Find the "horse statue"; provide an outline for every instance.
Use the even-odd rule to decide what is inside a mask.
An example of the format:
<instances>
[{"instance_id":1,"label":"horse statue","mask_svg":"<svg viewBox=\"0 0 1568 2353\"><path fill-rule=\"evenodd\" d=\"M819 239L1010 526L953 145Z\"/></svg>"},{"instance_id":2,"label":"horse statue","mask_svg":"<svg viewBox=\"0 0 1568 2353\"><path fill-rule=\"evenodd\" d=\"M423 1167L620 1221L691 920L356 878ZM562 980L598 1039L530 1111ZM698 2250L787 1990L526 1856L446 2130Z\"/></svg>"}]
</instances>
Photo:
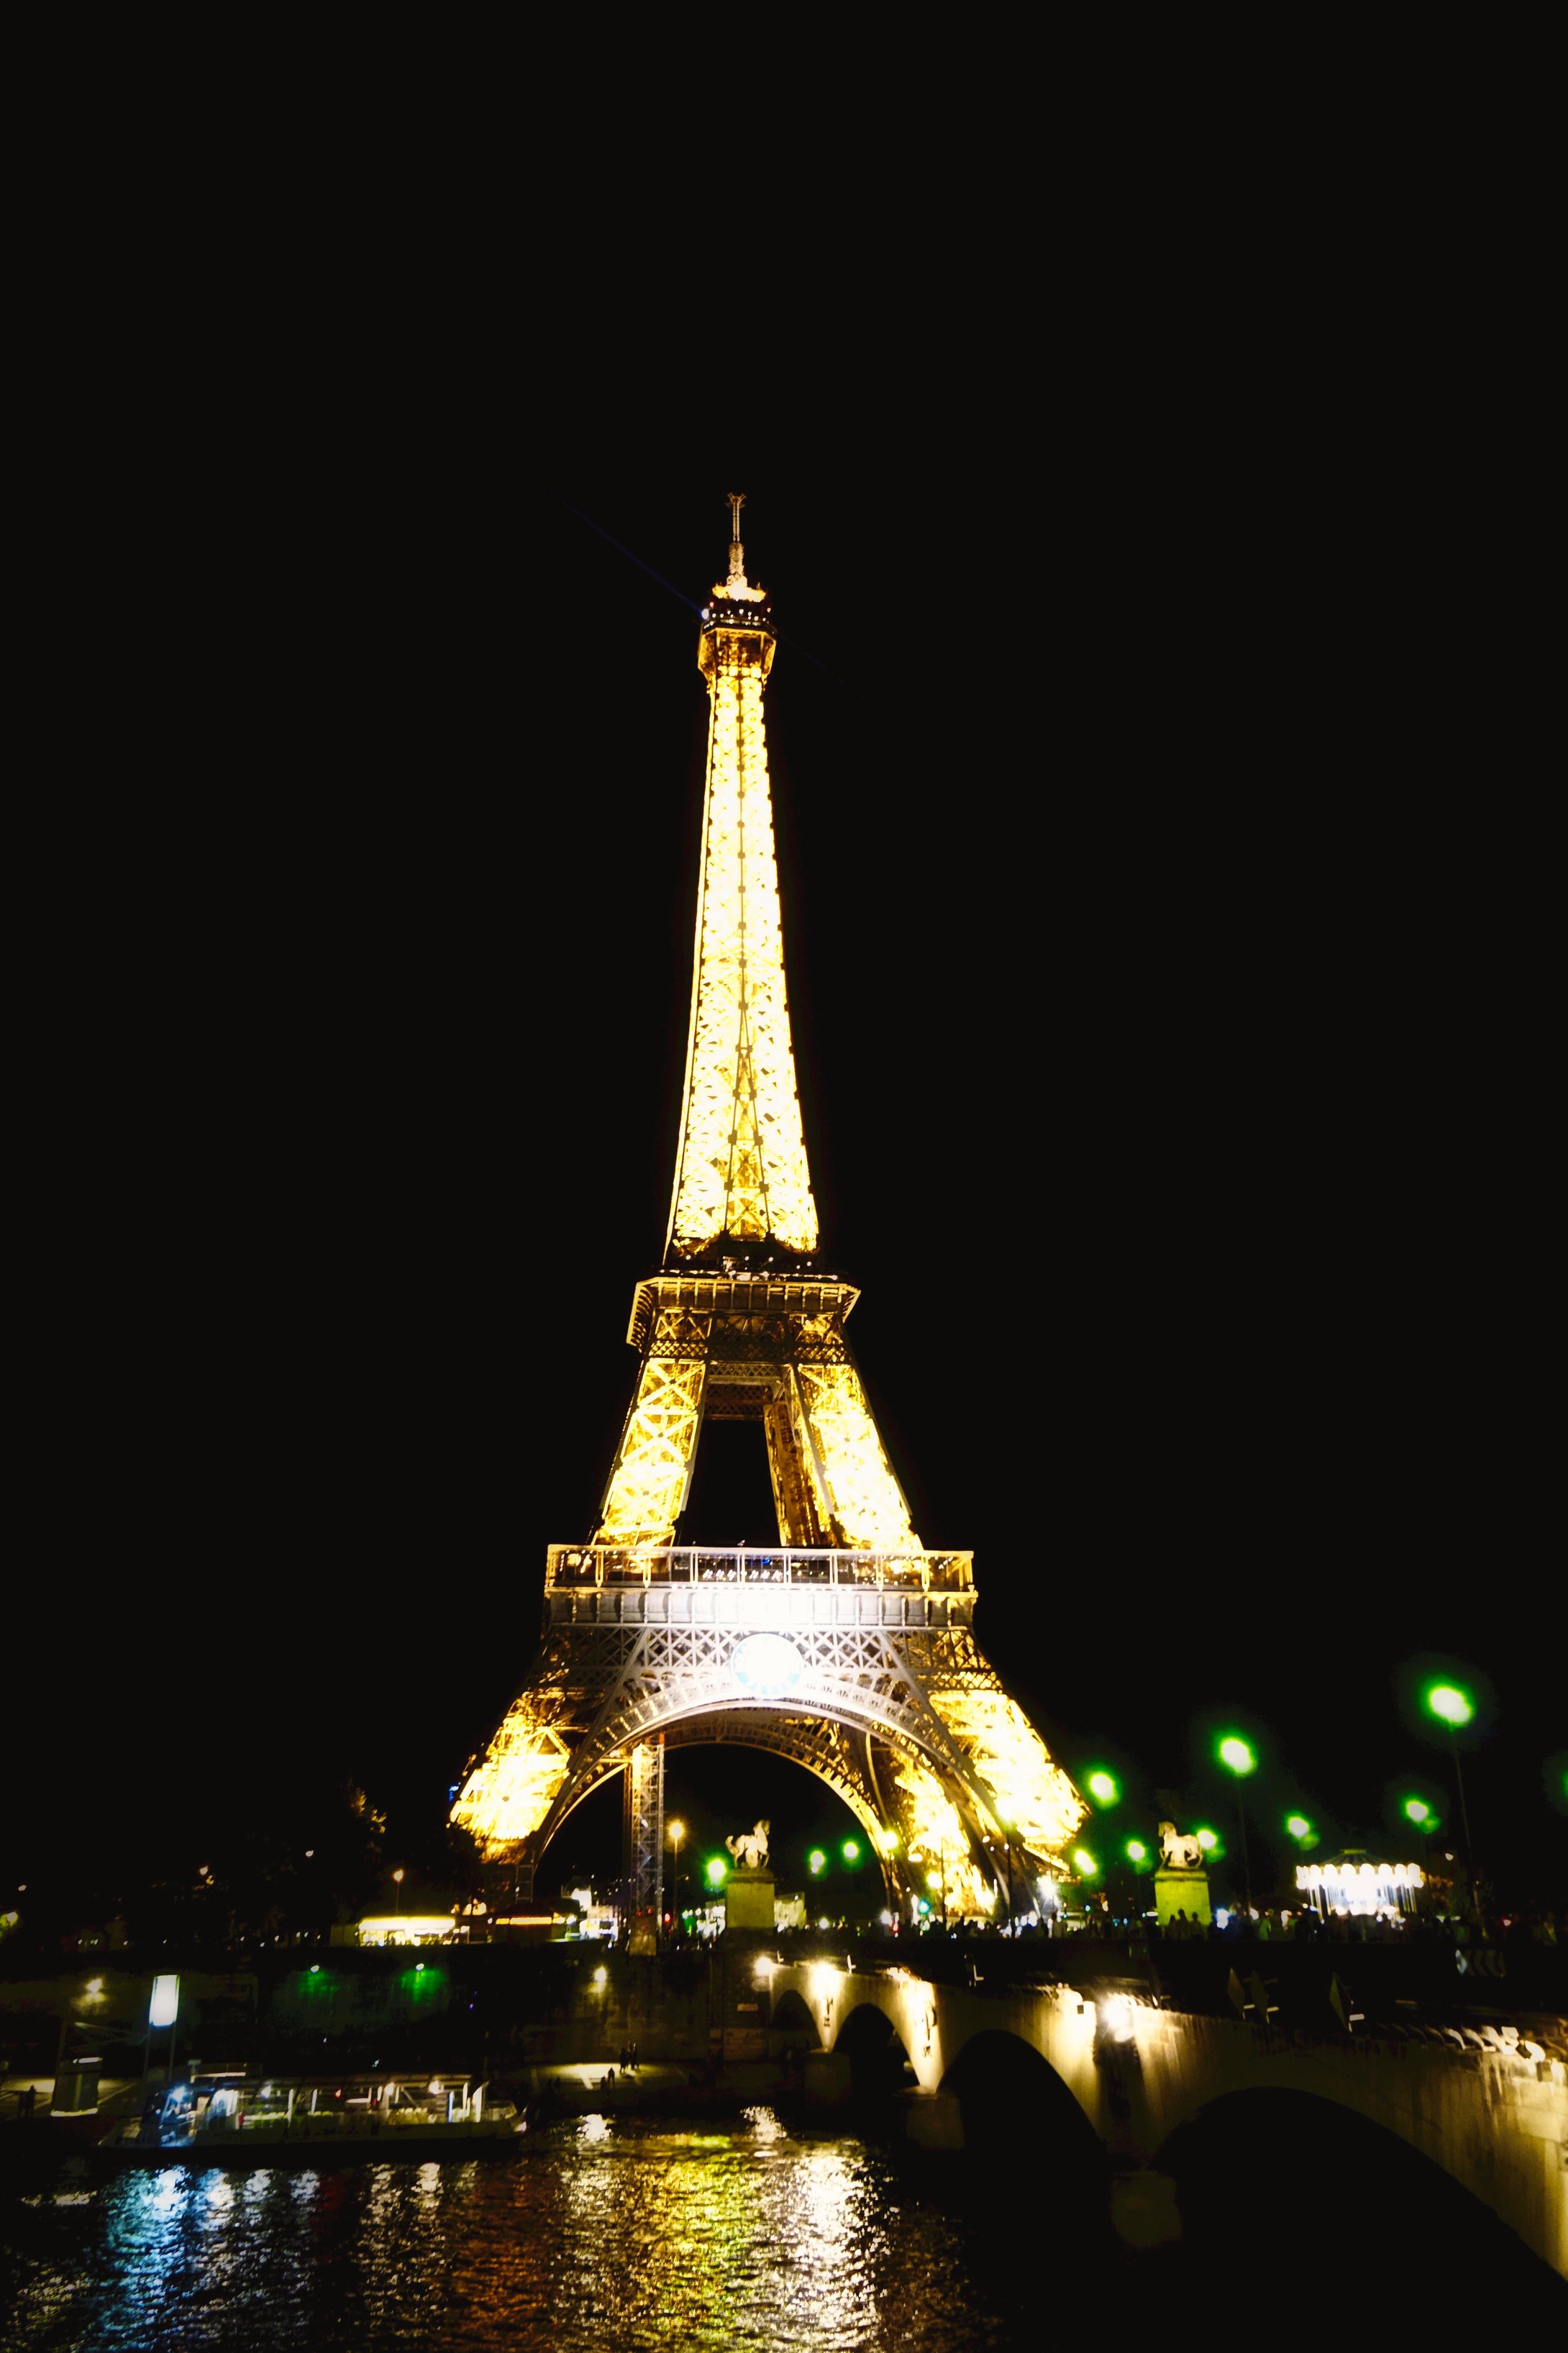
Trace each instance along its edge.
<instances>
[{"instance_id":1,"label":"horse statue","mask_svg":"<svg viewBox=\"0 0 1568 2353\"><path fill-rule=\"evenodd\" d=\"M734 1861L737 1868L744 1870L763 1870L768 1862L768 1835L771 1823L766 1820L760 1820L752 1832L727 1838L725 1843Z\"/></svg>"},{"instance_id":2,"label":"horse statue","mask_svg":"<svg viewBox=\"0 0 1568 2353\"><path fill-rule=\"evenodd\" d=\"M1159 1825L1162 1856L1166 1868L1180 1871L1198 1871L1204 1867L1204 1850L1196 1838L1177 1831L1173 1823L1165 1820Z\"/></svg>"}]
</instances>

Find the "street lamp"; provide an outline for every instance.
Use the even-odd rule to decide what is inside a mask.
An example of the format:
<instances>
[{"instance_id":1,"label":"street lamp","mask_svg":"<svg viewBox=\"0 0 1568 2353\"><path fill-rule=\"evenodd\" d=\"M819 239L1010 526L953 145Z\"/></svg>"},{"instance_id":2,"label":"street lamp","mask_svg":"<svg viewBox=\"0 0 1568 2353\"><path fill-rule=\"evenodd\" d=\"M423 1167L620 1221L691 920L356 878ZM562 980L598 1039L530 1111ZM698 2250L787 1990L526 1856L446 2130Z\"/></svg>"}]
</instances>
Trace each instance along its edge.
<instances>
[{"instance_id":1,"label":"street lamp","mask_svg":"<svg viewBox=\"0 0 1568 2353\"><path fill-rule=\"evenodd\" d=\"M1101 1768L1092 1771L1087 1778L1086 1786L1089 1793L1099 1804L1107 1806L1118 1803L1120 1796L1119 1785L1110 1773Z\"/></svg>"},{"instance_id":2,"label":"street lamp","mask_svg":"<svg viewBox=\"0 0 1568 2353\"><path fill-rule=\"evenodd\" d=\"M1147 1858L1148 1850L1143 1842L1136 1839L1126 1841L1125 1852L1130 1861L1136 1865L1144 1862Z\"/></svg>"},{"instance_id":3,"label":"street lamp","mask_svg":"<svg viewBox=\"0 0 1568 2353\"><path fill-rule=\"evenodd\" d=\"M1312 1836L1312 1825L1307 1818L1300 1814L1292 1814L1286 1819L1285 1827L1289 1836L1299 1842L1304 1842Z\"/></svg>"},{"instance_id":4,"label":"street lamp","mask_svg":"<svg viewBox=\"0 0 1568 2353\"><path fill-rule=\"evenodd\" d=\"M687 1826L680 1820L670 1820L667 1824L667 1835L674 1852L675 1934L679 1936L681 1925L680 1899L680 1851L687 1833Z\"/></svg>"},{"instance_id":5,"label":"street lamp","mask_svg":"<svg viewBox=\"0 0 1568 2353\"><path fill-rule=\"evenodd\" d=\"M1437 1683L1429 1687L1425 1697L1428 1710L1447 1726L1464 1837L1472 1913L1479 1914L1475 1859L1460 1759L1456 1738L1457 1729L1471 1721L1475 1711L1468 1694L1455 1685Z\"/></svg>"},{"instance_id":6,"label":"street lamp","mask_svg":"<svg viewBox=\"0 0 1568 2353\"><path fill-rule=\"evenodd\" d=\"M1240 1825L1246 1898L1249 1918L1252 1912L1252 1894L1244 1806L1241 1791L1242 1781L1256 1769L1257 1758L1249 1744L1237 1734L1221 1737L1217 1748L1218 1758L1237 1778L1238 1820Z\"/></svg>"},{"instance_id":7,"label":"street lamp","mask_svg":"<svg viewBox=\"0 0 1568 2353\"><path fill-rule=\"evenodd\" d=\"M1004 1855L1008 1928L1010 1932L1014 1914L1012 1849L1014 1826L1011 1815L999 1810L996 1817L1004 1840Z\"/></svg>"},{"instance_id":8,"label":"street lamp","mask_svg":"<svg viewBox=\"0 0 1568 2353\"><path fill-rule=\"evenodd\" d=\"M395 1912L400 1915L401 1905L401 1890L405 1875L404 1867L399 1867L391 1873L395 1891Z\"/></svg>"},{"instance_id":9,"label":"street lamp","mask_svg":"<svg viewBox=\"0 0 1568 2353\"><path fill-rule=\"evenodd\" d=\"M813 1850L808 1856L808 1867L814 1878L819 1876L826 1867L827 1859L826 1852L821 1850Z\"/></svg>"}]
</instances>

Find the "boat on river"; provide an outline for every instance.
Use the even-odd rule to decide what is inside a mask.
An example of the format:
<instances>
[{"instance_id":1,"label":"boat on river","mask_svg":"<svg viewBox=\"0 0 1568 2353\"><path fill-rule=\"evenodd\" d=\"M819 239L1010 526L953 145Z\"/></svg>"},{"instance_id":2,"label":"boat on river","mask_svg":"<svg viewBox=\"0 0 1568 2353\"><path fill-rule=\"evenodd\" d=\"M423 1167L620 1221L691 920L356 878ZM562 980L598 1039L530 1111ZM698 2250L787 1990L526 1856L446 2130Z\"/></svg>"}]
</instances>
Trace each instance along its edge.
<instances>
[{"instance_id":1,"label":"boat on river","mask_svg":"<svg viewBox=\"0 0 1568 2353\"><path fill-rule=\"evenodd\" d=\"M526 2124L511 2103L492 2097L489 2084L467 2075L391 2073L376 2071L311 2079L289 2075L249 2076L234 2073L196 2075L156 2094L140 2116L113 2126L100 2145L100 2155L122 2166L187 2164L240 2166L403 2160L516 2152Z\"/></svg>"}]
</instances>

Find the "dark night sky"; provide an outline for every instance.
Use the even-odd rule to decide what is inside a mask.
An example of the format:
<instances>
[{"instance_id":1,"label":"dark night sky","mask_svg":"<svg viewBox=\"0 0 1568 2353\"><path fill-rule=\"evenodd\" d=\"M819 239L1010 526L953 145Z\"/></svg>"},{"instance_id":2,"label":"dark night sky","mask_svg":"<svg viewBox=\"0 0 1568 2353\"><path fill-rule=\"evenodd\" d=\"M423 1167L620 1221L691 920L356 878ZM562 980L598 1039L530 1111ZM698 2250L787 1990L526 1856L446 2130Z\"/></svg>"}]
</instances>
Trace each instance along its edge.
<instances>
[{"instance_id":1,"label":"dark night sky","mask_svg":"<svg viewBox=\"0 0 1568 2353\"><path fill-rule=\"evenodd\" d=\"M1201 1819L1222 1804L1205 1744L1223 1718L1256 1736L1259 1820L1301 1804L1331 1840L1386 1836L1391 1796L1444 1779L1412 1704L1422 1662L1456 1669L1487 1698L1468 1769L1479 1844L1509 1884L1568 1894L1544 1760L1562 1746L1560 1548L1538 1301L1548 1223L1539 950L1515 869L1531 856L1473 672L1489 641L1463 553L1426 497L1427 451L1378 417L1289 445L1214 437L1202 463L1162 443L1107 469L1109 438L863 466L857 451L769 474L769 434L677 462L489 480L478 456L395 481L382 452L319 459L304 487L266 466L220 515L183 510L152 619L123 620L130 558L111 554L74 627L105 653L81 741L135 746L71 807L44 891L54 947L37 986L46 1316L27 1440L47 1482L24 1578L42 1601L11 1782L26 1861L85 1813L107 1851L161 1856L260 1810L272 1785L352 1771L401 1823L436 1804L514 1694L535 1639L545 1544L587 1533L634 1370L623 1336L632 1282L662 1247L688 1008L705 708L690 610L571 512L577 508L694 604L720 572L731 473L748 490L747 548L783 630L769 712L797 1062L827 1254L863 1288L850 1336L924 1539L975 1549L983 1644L1070 1767L1108 1758L1129 1777L1129 1831L1168 1787ZM715 1538L767 1534L714 1457Z\"/></svg>"}]
</instances>

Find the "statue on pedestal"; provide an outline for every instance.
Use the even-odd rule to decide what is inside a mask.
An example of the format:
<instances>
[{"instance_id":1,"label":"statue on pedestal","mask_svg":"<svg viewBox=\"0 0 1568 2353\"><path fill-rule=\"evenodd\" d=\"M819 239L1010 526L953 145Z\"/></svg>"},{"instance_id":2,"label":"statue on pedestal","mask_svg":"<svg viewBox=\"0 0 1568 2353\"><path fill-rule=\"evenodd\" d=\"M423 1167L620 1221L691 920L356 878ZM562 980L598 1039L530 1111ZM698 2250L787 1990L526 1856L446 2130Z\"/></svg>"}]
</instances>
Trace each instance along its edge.
<instances>
[{"instance_id":1,"label":"statue on pedestal","mask_svg":"<svg viewBox=\"0 0 1568 2353\"><path fill-rule=\"evenodd\" d=\"M768 1867L770 1820L763 1819L757 1822L752 1831L727 1838L725 1843L737 1870L762 1871Z\"/></svg>"},{"instance_id":2,"label":"statue on pedestal","mask_svg":"<svg viewBox=\"0 0 1568 2353\"><path fill-rule=\"evenodd\" d=\"M775 1926L774 1881L768 1857L769 1821L759 1820L752 1831L725 1839L735 1867L725 1886L726 1927L730 1930L754 1930L771 1934Z\"/></svg>"},{"instance_id":3,"label":"statue on pedestal","mask_svg":"<svg viewBox=\"0 0 1568 2353\"><path fill-rule=\"evenodd\" d=\"M1156 1917L1162 1933L1174 1937L1205 1936L1212 1915L1204 1850L1197 1838L1178 1831L1173 1822L1166 1820L1159 1824L1162 1863L1155 1875Z\"/></svg>"},{"instance_id":4,"label":"statue on pedestal","mask_svg":"<svg viewBox=\"0 0 1568 2353\"><path fill-rule=\"evenodd\" d=\"M1163 1821L1159 1827L1162 1859L1166 1869L1183 1871L1202 1871L1204 1862L1204 1851L1197 1838L1177 1832L1173 1822Z\"/></svg>"}]
</instances>

